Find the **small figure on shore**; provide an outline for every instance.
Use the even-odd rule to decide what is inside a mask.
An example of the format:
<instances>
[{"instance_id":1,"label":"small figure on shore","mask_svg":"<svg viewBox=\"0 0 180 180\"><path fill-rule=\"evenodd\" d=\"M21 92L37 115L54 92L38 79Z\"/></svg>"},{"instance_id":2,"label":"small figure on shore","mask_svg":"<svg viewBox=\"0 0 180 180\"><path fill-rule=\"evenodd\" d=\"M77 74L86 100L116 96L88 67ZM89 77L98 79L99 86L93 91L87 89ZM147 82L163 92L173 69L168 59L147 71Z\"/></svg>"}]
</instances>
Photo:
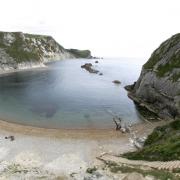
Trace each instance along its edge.
<instances>
[{"instance_id":1,"label":"small figure on shore","mask_svg":"<svg viewBox=\"0 0 180 180\"><path fill-rule=\"evenodd\" d=\"M5 139L10 139L10 141L14 141L15 139L15 137L13 136L6 136Z\"/></svg>"}]
</instances>

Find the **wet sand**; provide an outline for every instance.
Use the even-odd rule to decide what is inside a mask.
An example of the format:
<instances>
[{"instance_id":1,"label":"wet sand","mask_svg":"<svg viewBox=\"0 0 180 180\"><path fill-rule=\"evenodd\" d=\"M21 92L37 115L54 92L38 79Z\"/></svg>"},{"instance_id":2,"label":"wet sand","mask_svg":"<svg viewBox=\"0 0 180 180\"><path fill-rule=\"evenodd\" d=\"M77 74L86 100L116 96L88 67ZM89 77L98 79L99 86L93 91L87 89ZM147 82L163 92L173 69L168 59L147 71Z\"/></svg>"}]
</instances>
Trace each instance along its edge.
<instances>
[{"instance_id":1,"label":"wet sand","mask_svg":"<svg viewBox=\"0 0 180 180\"><path fill-rule=\"evenodd\" d=\"M119 131L115 131L115 127L114 129L52 129L42 128L30 126L23 125L12 123L6 121L0 120L0 129L7 132L11 132L11 134L16 133L23 135L40 136L44 137L61 138L73 138L98 139L104 139L119 138L123 138L127 137L127 134L124 134ZM167 123L166 121L159 121L152 123L148 123L146 122L133 125L132 128L133 131L137 131L138 134L142 135L143 133L148 134L157 126L160 125Z\"/></svg>"}]
</instances>

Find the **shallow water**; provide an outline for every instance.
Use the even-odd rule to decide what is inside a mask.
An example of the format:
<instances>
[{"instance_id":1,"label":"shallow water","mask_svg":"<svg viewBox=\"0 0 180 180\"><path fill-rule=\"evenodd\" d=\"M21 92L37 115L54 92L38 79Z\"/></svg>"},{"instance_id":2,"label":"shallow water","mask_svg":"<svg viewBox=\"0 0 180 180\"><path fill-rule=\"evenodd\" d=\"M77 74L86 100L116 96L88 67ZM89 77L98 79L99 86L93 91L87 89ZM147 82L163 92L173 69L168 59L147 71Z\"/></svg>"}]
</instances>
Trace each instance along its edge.
<instances>
[{"instance_id":1,"label":"shallow water","mask_svg":"<svg viewBox=\"0 0 180 180\"><path fill-rule=\"evenodd\" d=\"M125 85L131 84L136 81L140 73L141 67L145 60L122 58L118 59L100 59L98 64L94 64L95 60L83 59L69 60L65 60L49 64L47 68L39 70L38 69L34 70L14 73L0 77L0 119L21 124L52 128L102 128L110 128L114 127L112 120L112 115L108 112L110 111L117 114L124 120L128 122L135 123L142 121L133 102L127 97L127 93L124 88ZM91 74L85 70L81 69L81 65L90 61L95 67L98 70L103 73L103 75ZM116 79L120 80L122 84L116 85L111 82Z\"/></svg>"}]
</instances>

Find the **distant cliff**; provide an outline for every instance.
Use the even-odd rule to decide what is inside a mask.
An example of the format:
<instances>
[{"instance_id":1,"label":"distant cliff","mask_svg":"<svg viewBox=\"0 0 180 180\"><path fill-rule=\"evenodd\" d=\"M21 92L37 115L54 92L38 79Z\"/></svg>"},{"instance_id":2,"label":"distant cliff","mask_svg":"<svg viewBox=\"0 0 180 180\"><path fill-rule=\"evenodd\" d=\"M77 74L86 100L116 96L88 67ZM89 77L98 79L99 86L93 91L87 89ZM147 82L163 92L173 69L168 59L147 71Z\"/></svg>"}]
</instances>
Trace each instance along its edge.
<instances>
[{"instance_id":1,"label":"distant cliff","mask_svg":"<svg viewBox=\"0 0 180 180\"><path fill-rule=\"evenodd\" d=\"M144 106L151 111L155 112L159 117L167 119L178 119L180 116L180 33L173 36L161 44L160 47L155 50L148 61L144 65L142 69L141 74L138 80L133 85L125 87L129 92L129 97L142 106Z\"/></svg>"},{"instance_id":2,"label":"distant cliff","mask_svg":"<svg viewBox=\"0 0 180 180\"><path fill-rule=\"evenodd\" d=\"M73 54L76 58L93 58L90 51L88 50L84 50L70 49L66 49L69 53Z\"/></svg>"},{"instance_id":3,"label":"distant cliff","mask_svg":"<svg viewBox=\"0 0 180 180\"><path fill-rule=\"evenodd\" d=\"M41 35L25 34L21 32L0 32L0 71L3 71L17 69L24 69L34 67L40 67L44 66L44 63L56 60L68 59L73 58L91 58L91 52L87 50L82 50L84 51L72 49L66 49L60 45L50 36Z\"/></svg>"}]
</instances>

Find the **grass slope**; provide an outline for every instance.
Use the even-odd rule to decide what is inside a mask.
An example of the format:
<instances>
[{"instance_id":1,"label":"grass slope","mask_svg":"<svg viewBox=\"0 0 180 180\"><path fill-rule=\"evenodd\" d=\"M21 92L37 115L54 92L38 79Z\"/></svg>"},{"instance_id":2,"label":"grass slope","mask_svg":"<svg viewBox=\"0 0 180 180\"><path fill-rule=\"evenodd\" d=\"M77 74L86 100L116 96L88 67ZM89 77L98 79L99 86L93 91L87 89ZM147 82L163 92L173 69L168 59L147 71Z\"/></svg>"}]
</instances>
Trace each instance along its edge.
<instances>
[{"instance_id":1,"label":"grass slope","mask_svg":"<svg viewBox=\"0 0 180 180\"><path fill-rule=\"evenodd\" d=\"M159 65L156 70L155 68L157 74L159 77L163 77L167 75L173 71L175 69L179 69L180 67L180 51L178 50L174 50L174 47L178 45L180 41L180 33L173 36L172 37L161 44L158 49L155 50L147 62L143 65L144 69L149 69L153 70L156 64L167 56L168 53L170 56L169 61L165 64L159 64ZM180 73L178 72L174 73L173 74L173 75L169 78L175 82L176 81L180 78ZM173 53L171 54L170 52L172 51Z\"/></svg>"},{"instance_id":2,"label":"grass slope","mask_svg":"<svg viewBox=\"0 0 180 180\"><path fill-rule=\"evenodd\" d=\"M74 55L76 56L74 57L81 58L90 58L91 56L91 52L88 50L83 50L71 49L68 49L66 50Z\"/></svg>"},{"instance_id":3,"label":"grass slope","mask_svg":"<svg viewBox=\"0 0 180 180\"><path fill-rule=\"evenodd\" d=\"M138 160L158 161L165 161L176 160L180 160L180 120L176 120L167 125L160 127L155 128L153 132L150 134L145 142L143 149L140 150L135 152L130 152L123 155L123 157L125 157L129 159Z\"/></svg>"}]
</instances>

